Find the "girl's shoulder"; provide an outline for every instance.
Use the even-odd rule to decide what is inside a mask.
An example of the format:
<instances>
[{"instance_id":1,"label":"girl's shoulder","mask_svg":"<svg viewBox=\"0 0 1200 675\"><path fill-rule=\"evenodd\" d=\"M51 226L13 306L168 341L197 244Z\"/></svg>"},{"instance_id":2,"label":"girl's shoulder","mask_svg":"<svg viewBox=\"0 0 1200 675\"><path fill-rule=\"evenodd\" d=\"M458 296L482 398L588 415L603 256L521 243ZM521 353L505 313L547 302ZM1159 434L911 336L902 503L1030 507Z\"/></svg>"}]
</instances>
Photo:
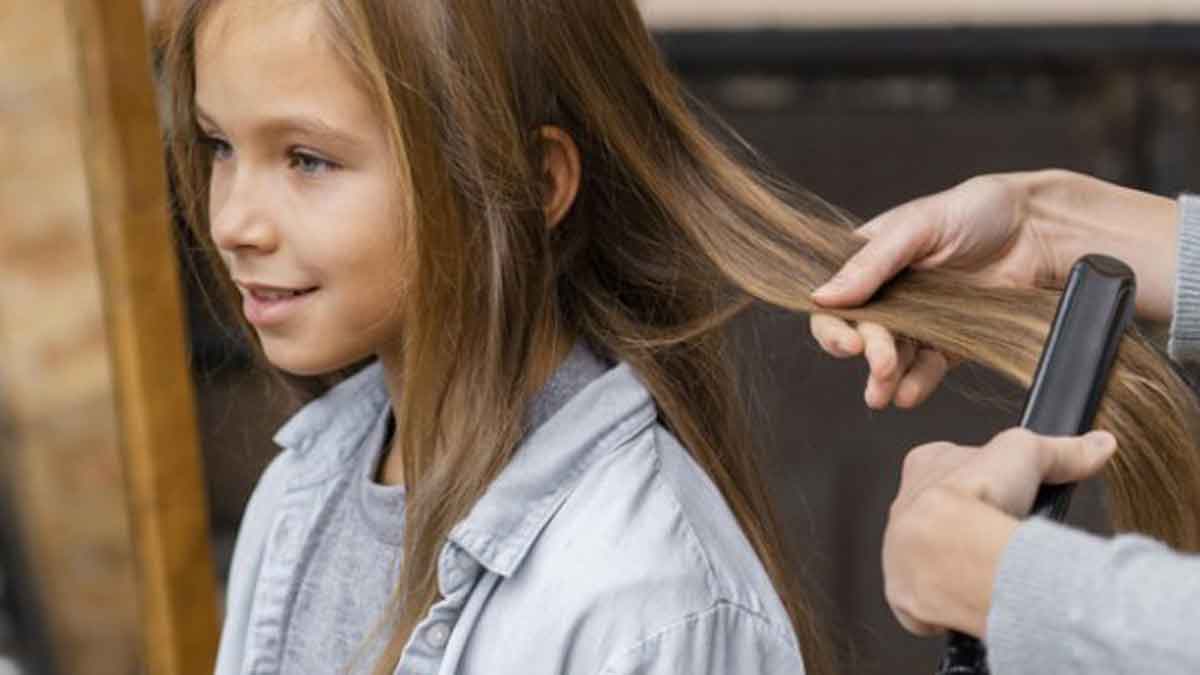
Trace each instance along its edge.
<instances>
[{"instance_id":1,"label":"girl's shoulder","mask_svg":"<svg viewBox=\"0 0 1200 675\"><path fill-rule=\"evenodd\" d=\"M790 620L763 566L729 506L711 479L672 433L656 422L585 474L575 492L546 530L543 552L564 558L564 569L592 568L588 579L602 602L610 602L614 592L629 591L635 603L660 594L663 601L654 605L664 619L705 611L725 602L762 617L787 640L793 640ZM555 547L560 538L570 546Z\"/></svg>"},{"instance_id":2,"label":"girl's shoulder","mask_svg":"<svg viewBox=\"0 0 1200 675\"><path fill-rule=\"evenodd\" d=\"M537 657L516 647L527 642L520 635L538 635L536 649L565 654L582 663L607 664L619 651L658 650L667 635L677 644L701 645L715 634L732 650L780 653L784 659L798 659L798 649L789 618L767 574L719 491L678 440L659 423L652 399L626 366L618 366L577 396L547 424L541 437L530 440L481 502L484 517L468 530L451 536L485 567L504 577L489 600L486 615L496 619L480 621L473 642L479 663L508 658L514 667Z\"/></svg>"}]
</instances>

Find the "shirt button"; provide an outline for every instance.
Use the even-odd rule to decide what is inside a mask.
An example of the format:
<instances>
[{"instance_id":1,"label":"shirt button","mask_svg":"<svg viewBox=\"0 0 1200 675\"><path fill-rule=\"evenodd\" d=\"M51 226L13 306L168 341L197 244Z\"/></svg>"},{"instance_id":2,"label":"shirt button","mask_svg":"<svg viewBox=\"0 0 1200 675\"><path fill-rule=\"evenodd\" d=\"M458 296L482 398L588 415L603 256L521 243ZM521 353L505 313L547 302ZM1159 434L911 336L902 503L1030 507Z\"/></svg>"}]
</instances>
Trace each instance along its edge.
<instances>
[{"instance_id":1,"label":"shirt button","mask_svg":"<svg viewBox=\"0 0 1200 675\"><path fill-rule=\"evenodd\" d=\"M427 630L425 639L428 645L435 649L442 649L448 641L450 630L448 625L442 621L434 624Z\"/></svg>"}]
</instances>

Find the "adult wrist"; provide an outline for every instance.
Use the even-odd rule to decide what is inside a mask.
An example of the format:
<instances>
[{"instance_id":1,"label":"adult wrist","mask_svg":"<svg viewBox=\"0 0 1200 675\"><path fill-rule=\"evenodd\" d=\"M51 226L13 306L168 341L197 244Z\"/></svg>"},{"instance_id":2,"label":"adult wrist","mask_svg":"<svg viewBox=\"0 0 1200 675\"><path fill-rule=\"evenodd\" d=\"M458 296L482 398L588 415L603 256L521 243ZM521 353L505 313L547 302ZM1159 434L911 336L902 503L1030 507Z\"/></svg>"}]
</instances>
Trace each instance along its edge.
<instances>
[{"instance_id":1,"label":"adult wrist","mask_svg":"<svg viewBox=\"0 0 1200 675\"><path fill-rule=\"evenodd\" d=\"M1022 197L1020 204L1020 228L1037 232L1037 239L1043 243L1048 268L1046 272L1047 287L1062 288L1075 261L1096 243L1097 237L1104 235L1105 231L1088 212L1083 196L1088 192L1087 177L1072 171L1050 169L1012 175Z\"/></svg>"},{"instance_id":2,"label":"adult wrist","mask_svg":"<svg viewBox=\"0 0 1200 675\"><path fill-rule=\"evenodd\" d=\"M1008 175L1021 196L1020 227L1032 229L1044 246L1048 268L1045 274L1048 287L1061 288L1075 261L1083 255L1098 253L1119 258L1131 266L1138 278L1137 312L1140 318L1155 321L1169 321L1173 312L1179 208L1174 200L1117 185L1086 175L1063 170L1045 170Z\"/></svg>"}]
</instances>

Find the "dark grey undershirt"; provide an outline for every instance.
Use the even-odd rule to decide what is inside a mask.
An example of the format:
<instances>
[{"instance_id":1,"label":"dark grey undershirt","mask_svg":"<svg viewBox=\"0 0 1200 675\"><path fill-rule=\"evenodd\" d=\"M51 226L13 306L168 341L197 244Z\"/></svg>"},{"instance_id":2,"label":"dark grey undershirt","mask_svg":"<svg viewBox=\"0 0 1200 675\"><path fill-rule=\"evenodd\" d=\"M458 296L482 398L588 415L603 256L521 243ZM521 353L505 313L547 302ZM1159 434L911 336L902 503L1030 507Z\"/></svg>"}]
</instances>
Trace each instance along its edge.
<instances>
[{"instance_id":1,"label":"dark grey undershirt","mask_svg":"<svg viewBox=\"0 0 1200 675\"><path fill-rule=\"evenodd\" d=\"M297 564L301 568L298 585L290 591L295 600L284 634L284 648L281 673L342 672L357 657L354 672L369 672L385 640L371 640L371 648L358 654L365 640L383 616L397 582L400 569L405 497L403 487L382 485L374 481L381 462L391 416L390 406L378 417L364 443L353 471L337 480L323 521L316 526L314 547L305 550ZM526 426L532 431L552 417L564 404L607 370L608 366L581 343L576 345L531 403Z\"/></svg>"}]
</instances>

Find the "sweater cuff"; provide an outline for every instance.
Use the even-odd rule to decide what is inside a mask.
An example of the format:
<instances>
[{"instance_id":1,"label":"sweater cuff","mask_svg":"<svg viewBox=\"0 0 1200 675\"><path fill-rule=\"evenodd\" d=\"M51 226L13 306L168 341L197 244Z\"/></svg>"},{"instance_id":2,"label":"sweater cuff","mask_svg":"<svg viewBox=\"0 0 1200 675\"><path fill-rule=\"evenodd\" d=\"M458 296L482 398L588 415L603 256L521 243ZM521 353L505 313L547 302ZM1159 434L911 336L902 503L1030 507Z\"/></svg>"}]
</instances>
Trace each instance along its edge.
<instances>
[{"instance_id":1,"label":"sweater cuff","mask_svg":"<svg viewBox=\"0 0 1200 675\"><path fill-rule=\"evenodd\" d=\"M1085 620L1083 604L1077 600L1085 597L1094 575L1094 567L1103 557L1104 539L1039 518L1031 518L1020 525L1005 549L998 568L987 624L986 637L989 664L994 675L1043 672L1065 675L1080 672L1083 665L1073 646L1078 637L1077 622Z\"/></svg>"},{"instance_id":2,"label":"sweater cuff","mask_svg":"<svg viewBox=\"0 0 1200 675\"><path fill-rule=\"evenodd\" d=\"M1179 363L1200 362L1200 196L1187 194L1180 196L1180 219L1177 241L1177 269L1173 313L1168 350L1172 358Z\"/></svg>"}]
</instances>

